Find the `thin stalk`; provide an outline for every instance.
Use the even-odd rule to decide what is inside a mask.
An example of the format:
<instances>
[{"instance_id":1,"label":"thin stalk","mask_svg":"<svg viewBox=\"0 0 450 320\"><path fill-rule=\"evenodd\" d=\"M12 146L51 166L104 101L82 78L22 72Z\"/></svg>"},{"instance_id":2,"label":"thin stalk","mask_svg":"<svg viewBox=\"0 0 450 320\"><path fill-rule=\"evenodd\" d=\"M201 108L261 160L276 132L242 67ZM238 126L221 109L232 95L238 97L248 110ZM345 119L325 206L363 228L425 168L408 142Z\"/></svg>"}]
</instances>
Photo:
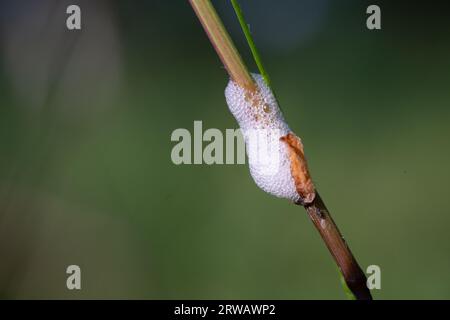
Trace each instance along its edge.
<instances>
[{"instance_id":1,"label":"thin stalk","mask_svg":"<svg viewBox=\"0 0 450 320\"><path fill-rule=\"evenodd\" d=\"M209 0L189 0L190 3L202 25L206 32L218 55L225 67L228 73L233 80L241 86L251 91L255 91L257 88L241 57L213 6Z\"/></svg>"},{"instance_id":2,"label":"thin stalk","mask_svg":"<svg viewBox=\"0 0 450 320\"><path fill-rule=\"evenodd\" d=\"M239 4L237 0L231 0L231 2L239 22L247 41L254 59L259 71L266 83L269 88L272 88L269 75L263 65L261 57L257 48L255 44L248 25L245 20L243 13Z\"/></svg>"},{"instance_id":3,"label":"thin stalk","mask_svg":"<svg viewBox=\"0 0 450 320\"><path fill-rule=\"evenodd\" d=\"M366 277L353 255L345 240L341 234L319 194L316 189L316 195L314 201L310 204L304 206L310 219L320 234L343 276L345 283L357 300L371 300L372 298L366 283L367 281Z\"/></svg>"},{"instance_id":4,"label":"thin stalk","mask_svg":"<svg viewBox=\"0 0 450 320\"><path fill-rule=\"evenodd\" d=\"M346 284L356 298L360 300L368 300L372 299L370 292L367 287L366 282L366 276L362 271L337 227L323 201L316 190L317 194L312 204L304 205L309 217L320 234L336 263L344 278ZM210 40L232 79L242 86L251 90L256 90L256 86L216 12L209 0L189 0L192 6L204 28ZM241 13L242 22L244 21Z\"/></svg>"}]
</instances>

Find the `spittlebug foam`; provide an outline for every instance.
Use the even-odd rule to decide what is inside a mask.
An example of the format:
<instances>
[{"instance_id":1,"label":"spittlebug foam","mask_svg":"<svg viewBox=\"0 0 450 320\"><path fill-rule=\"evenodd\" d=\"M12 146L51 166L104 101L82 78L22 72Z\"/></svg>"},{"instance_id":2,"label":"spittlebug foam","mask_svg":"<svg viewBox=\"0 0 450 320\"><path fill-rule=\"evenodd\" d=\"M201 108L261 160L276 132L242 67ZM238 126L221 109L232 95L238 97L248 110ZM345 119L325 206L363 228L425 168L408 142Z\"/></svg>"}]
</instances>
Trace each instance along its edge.
<instances>
[{"instance_id":1,"label":"spittlebug foam","mask_svg":"<svg viewBox=\"0 0 450 320\"><path fill-rule=\"evenodd\" d=\"M303 152L303 147L300 139L292 133L282 114L277 102L271 90L266 84L262 76L258 74L252 74L258 89L251 92L231 80L225 90L225 96L229 109L236 119L244 136L249 163L250 173L258 187L268 193L282 198L286 198L295 202L308 203L312 202L315 196L314 187L310 178Z\"/></svg>"}]
</instances>

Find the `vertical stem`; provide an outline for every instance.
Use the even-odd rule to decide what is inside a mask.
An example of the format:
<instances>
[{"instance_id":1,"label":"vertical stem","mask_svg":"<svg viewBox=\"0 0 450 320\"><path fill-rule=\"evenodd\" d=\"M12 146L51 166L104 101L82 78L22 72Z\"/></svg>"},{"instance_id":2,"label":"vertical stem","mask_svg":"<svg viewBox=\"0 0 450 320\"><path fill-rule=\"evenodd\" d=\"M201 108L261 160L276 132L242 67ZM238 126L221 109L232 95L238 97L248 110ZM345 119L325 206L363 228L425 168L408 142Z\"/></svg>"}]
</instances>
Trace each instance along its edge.
<instances>
[{"instance_id":1,"label":"vertical stem","mask_svg":"<svg viewBox=\"0 0 450 320\"><path fill-rule=\"evenodd\" d=\"M189 0L191 5L207 34L217 53L231 78L241 86L251 91L256 91L256 86L245 65L240 55L232 41L229 35L218 16L216 11L209 0Z\"/></svg>"}]
</instances>

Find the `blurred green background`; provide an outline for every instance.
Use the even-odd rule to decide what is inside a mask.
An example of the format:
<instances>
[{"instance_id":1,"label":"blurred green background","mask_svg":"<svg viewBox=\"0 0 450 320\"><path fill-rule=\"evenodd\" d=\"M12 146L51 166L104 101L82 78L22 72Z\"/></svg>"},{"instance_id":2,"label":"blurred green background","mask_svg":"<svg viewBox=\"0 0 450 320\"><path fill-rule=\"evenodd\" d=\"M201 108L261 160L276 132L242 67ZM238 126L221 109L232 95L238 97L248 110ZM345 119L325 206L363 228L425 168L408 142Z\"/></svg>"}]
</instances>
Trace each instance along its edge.
<instances>
[{"instance_id":1,"label":"blurred green background","mask_svg":"<svg viewBox=\"0 0 450 320\"><path fill-rule=\"evenodd\" d=\"M0 298L13 298L280 299L345 299L336 268L321 239L302 208L265 194L254 185L246 165L174 165L171 161L171 132L177 128L193 129L193 120L203 120L203 128L236 128L237 124L227 109L223 93L228 77L187 1L6 1L0 5ZM372 264L380 265L382 288L372 293L378 299L450 299L449 171L450 103L450 22L445 1L375 1L382 9L382 31L369 31L365 26L369 1L240 1L271 78L278 98L291 128L303 138L315 183L363 269ZM256 70L229 1L213 1L251 70ZM82 31L68 31L65 26L67 5L79 3L82 13ZM66 266L77 263L82 269L82 291L69 291L66 287Z\"/></svg>"}]
</instances>

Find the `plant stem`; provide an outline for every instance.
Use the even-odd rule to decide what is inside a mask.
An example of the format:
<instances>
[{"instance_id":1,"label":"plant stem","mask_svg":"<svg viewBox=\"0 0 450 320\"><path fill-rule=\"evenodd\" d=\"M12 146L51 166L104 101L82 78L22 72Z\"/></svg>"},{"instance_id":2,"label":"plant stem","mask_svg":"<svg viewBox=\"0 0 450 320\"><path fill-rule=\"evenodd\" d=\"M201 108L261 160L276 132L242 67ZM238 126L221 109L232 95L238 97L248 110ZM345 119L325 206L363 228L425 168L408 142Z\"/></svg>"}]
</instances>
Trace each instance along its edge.
<instances>
[{"instance_id":1,"label":"plant stem","mask_svg":"<svg viewBox=\"0 0 450 320\"><path fill-rule=\"evenodd\" d=\"M362 300L368 300L372 299L370 292L367 287L365 274L362 271L337 227L324 203L316 190L316 195L314 201L310 204L304 206L311 220L317 229L339 268L348 287L357 299ZM232 79L243 87L253 91L258 90L239 54L223 25L214 8L209 0L189 0L192 6L204 28L210 40ZM240 19L244 22L242 14Z\"/></svg>"},{"instance_id":2,"label":"plant stem","mask_svg":"<svg viewBox=\"0 0 450 320\"><path fill-rule=\"evenodd\" d=\"M259 70L259 71L266 83L269 88L272 88L269 76L264 67L261 57L257 48L255 44L248 25L246 22L240 6L237 0L231 0L232 5L236 14L249 46L256 64Z\"/></svg>"},{"instance_id":3,"label":"plant stem","mask_svg":"<svg viewBox=\"0 0 450 320\"><path fill-rule=\"evenodd\" d=\"M251 91L255 91L257 88L244 63L241 57L213 6L209 0L189 0L190 3L202 25L206 32L218 55L225 67L228 73L233 80L241 86Z\"/></svg>"},{"instance_id":4,"label":"plant stem","mask_svg":"<svg viewBox=\"0 0 450 320\"><path fill-rule=\"evenodd\" d=\"M358 264L346 242L340 232L319 194L316 189L316 195L314 201L310 204L304 206L311 220L318 231L334 259L343 276L348 288L358 300L371 300L372 298L366 283L366 277Z\"/></svg>"}]
</instances>

